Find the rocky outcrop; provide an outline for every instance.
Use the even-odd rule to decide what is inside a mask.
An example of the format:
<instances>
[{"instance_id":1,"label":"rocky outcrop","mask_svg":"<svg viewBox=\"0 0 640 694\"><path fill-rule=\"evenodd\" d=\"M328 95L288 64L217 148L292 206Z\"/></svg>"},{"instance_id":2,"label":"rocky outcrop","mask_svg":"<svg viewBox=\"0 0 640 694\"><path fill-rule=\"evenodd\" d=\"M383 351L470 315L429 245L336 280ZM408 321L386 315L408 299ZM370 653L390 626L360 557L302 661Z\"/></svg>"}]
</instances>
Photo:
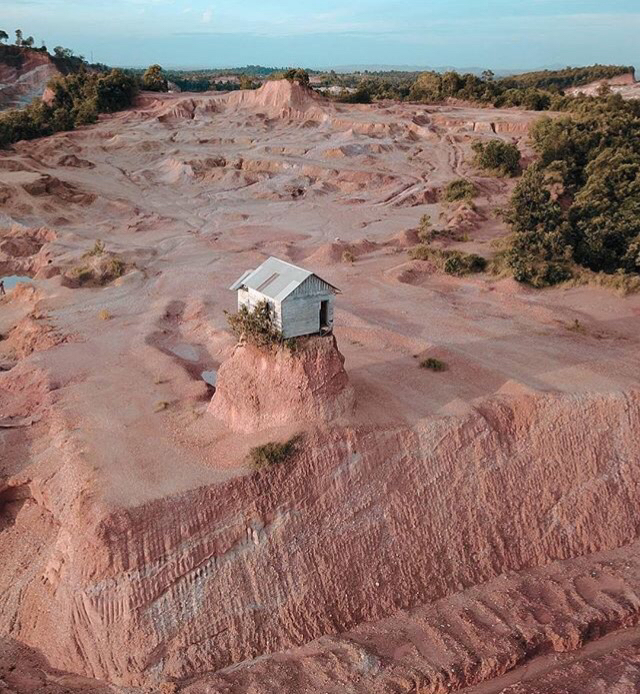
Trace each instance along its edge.
<instances>
[{"instance_id":1,"label":"rocky outcrop","mask_svg":"<svg viewBox=\"0 0 640 694\"><path fill-rule=\"evenodd\" d=\"M222 364L218 374L217 389L210 406L210 412L234 431L249 432L311 420L317 423L334 422L350 414L353 409L355 396L344 367L344 357L339 351L335 336L300 338L293 347L261 348L248 344L238 345L230 359Z\"/></svg>"}]
</instances>

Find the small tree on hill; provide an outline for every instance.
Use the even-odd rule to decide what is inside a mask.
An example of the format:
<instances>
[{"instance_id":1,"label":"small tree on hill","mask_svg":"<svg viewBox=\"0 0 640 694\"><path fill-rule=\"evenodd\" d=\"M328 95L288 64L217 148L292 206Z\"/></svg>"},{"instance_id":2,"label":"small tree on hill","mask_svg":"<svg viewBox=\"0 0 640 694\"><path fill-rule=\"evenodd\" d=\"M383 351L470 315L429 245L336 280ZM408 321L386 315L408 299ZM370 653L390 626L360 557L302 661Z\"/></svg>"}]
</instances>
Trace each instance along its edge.
<instances>
[{"instance_id":1,"label":"small tree on hill","mask_svg":"<svg viewBox=\"0 0 640 694\"><path fill-rule=\"evenodd\" d=\"M237 339L246 341L260 347L265 347L277 344L282 342L282 336L274 322L272 308L268 301L264 300L257 303L252 312L246 305L241 306L237 313L227 315L227 319L232 332Z\"/></svg>"},{"instance_id":2,"label":"small tree on hill","mask_svg":"<svg viewBox=\"0 0 640 694\"><path fill-rule=\"evenodd\" d=\"M160 65L154 64L149 67L144 74L141 81L142 89L149 91L164 92L168 92L168 82Z\"/></svg>"},{"instance_id":3,"label":"small tree on hill","mask_svg":"<svg viewBox=\"0 0 640 694\"><path fill-rule=\"evenodd\" d=\"M23 39L22 44L22 46L29 48L33 47L35 42L34 38L31 36L27 37L29 38Z\"/></svg>"},{"instance_id":4,"label":"small tree on hill","mask_svg":"<svg viewBox=\"0 0 640 694\"><path fill-rule=\"evenodd\" d=\"M309 86L310 80L309 75L307 71L301 68L287 70L284 74L284 78L292 82L295 81L299 83L304 86Z\"/></svg>"},{"instance_id":5,"label":"small tree on hill","mask_svg":"<svg viewBox=\"0 0 640 694\"><path fill-rule=\"evenodd\" d=\"M21 46L22 44L23 38L23 34L22 30L18 29L16 29L15 33L16 37L15 44L17 46Z\"/></svg>"},{"instance_id":6,"label":"small tree on hill","mask_svg":"<svg viewBox=\"0 0 640 694\"><path fill-rule=\"evenodd\" d=\"M7 32L3 30L0 30L0 43L4 43L7 39L8 41L9 36Z\"/></svg>"}]
</instances>

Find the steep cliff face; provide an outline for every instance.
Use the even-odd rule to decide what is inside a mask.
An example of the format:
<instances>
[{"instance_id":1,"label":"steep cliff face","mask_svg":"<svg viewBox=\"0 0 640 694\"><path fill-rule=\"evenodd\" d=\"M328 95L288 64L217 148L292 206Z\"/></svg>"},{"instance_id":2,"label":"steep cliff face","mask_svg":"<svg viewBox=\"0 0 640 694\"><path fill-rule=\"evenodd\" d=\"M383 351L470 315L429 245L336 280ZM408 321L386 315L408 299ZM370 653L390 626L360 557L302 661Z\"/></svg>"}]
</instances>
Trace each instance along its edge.
<instances>
[{"instance_id":1,"label":"steep cliff face","mask_svg":"<svg viewBox=\"0 0 640 694\"><path fill-rule=\"evenodd\" d=\"M0 52L0 110L23 107L44 94L47 83L60 73L47 53L29 50L25 49L21 51L11 46L5 46ZM9 49L14 49L14 55L7 56Z\"/></svg>"},{"instance_id":2,"label":"steep cliff face","mask_svg":"<svg viewBox=\"0 0 640 694\"><path fill-rule=\"evenodd\" d=\"M414 429L320 431L308 437L308 445L294 463L127 510L87 514L82 494L72 499L67 488L77 474L73 463L55 479L56 489L32 490L26 509L30 515L46 504L50 540L25 573L13 572L11 594L21 591L22 600L11 615L8 601L3 622L14 637L43 651L53 666L121 683L194 675L292 646L446 596L504 573L619 546L635 539L640 491L638 460L640 396L632 395L536 396L488 401L469 416L433 419ZM21 510L8 532L22 526Z\"/></svg>"},{"instance_id":3,"label":"steep cliff face","mask_svg":"<svg viewBox=\"0 0 640 694\"><path fill-rule=\"evenodd\" d=\"M263 349L247 344L236 347L232 357L221 366L218 375L216 392L211 403L210 412L234 431L249 432L305 421L325 422L338 420L352 412L355 396L344 367L344 358L338 349L334 336L305 338L297 342L293 350L286 347Z\"/></svg>"}]
</instances>

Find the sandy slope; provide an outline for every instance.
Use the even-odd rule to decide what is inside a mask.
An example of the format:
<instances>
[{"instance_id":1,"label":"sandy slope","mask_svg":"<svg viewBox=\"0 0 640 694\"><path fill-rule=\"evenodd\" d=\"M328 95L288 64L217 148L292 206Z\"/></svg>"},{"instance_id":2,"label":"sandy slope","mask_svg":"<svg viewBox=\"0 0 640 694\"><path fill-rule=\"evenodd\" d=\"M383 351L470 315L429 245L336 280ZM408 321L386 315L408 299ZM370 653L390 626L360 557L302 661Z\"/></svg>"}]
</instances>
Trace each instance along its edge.
<instances>
[{"instance_id":1,"label":"sandy slope","mask_svg":"<svg viewBox=\"0 0 640 694\"><path fill-rule=\"evenodd\" d=\"M225 95L145 95L136 109L104 119L96 126L18 146L0 156L0 221L6 228L0 241L1 274L35 274L37 283L0 300L0 432L2 447L0 494L0 629L40 652L52 667L121 684L180 681L191 687L197 675L389 617L400 610L424 606L504 574L564 560L558 575L590 570L590 554L626 546L631 558L638 527L638 336L640 300L590 288L533 292L504 279L445 277L405 254L421 214L429 212L438 225L464 226L469 239L457 246L489 255L492 240L505 232L494 213L514 183L477 176L468 163L471 142L477 137L523 140L535 113L409 105L335 106L285 83L268 83L260 92ZM232 433L207 411L212 392L199 373L219 367L234 347L222 312L235 306L230 281L270 253L306 265L340 288L335 331L357 399L354 413L336 425L306 426L305 449L293 467L253 476L243 460L250 446L294 433L295 424L253 434ZM80 288L62 277L98 239L128 264L125 276L103 288ZM482 191L475 215L437 203L439 187L460 175L472 176ZM635 602L620 582L605 588L620 606L620 627L635 622ZM577 602L550 598L548 614L582 620ZM450 370L436 374L417 368L418 356L444 358ZM490 657L481 668L485 680L502 673L505 668ZM637 567L631 562L625 582L638 579ZM572 648L600 635L592 628ZM448 637L429 632L423 646ZM357 258L352 265L341 260L347 248ZM515 582L513 610L523 590Z\"/></svg>"},{"instance_id":2,"label":"sandy slope","mask_svg":"<svg viewBox=\"0 0 640 694\"><path fill-rule=\"evenodd\" d=\"M0 111L7 109L20 108L27 105L37 98L43 95L47 84L52 78L59 75L59 71L52 61L48 54L35 51L23 50L24 61L20 67L14 67L0 62Z\"/></svg>"}]
</instances>

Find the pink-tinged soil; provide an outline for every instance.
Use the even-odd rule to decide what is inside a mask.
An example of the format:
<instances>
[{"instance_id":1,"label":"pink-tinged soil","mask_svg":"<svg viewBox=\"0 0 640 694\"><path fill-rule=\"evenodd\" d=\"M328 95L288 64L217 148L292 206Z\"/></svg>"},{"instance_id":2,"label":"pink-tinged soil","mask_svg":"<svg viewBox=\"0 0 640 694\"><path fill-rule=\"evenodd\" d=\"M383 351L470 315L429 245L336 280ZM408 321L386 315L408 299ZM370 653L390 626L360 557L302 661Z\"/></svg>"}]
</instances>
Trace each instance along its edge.
<instances>
[{"instance_id":1,"label":"pink-tinged soil","mask_svg":"<svg viewBox=\"0 0 640 694\"><path fill-rule=\"evenodd\" d=\"M25 49L22 53L23 60L19 66L12 66L0 61L0 110L24 107L37 98L42 97L49 81L60 73L48 54Z\"/></svg>"},{"instance_id":2,"label":"pink-tinged soil","mask_svg":"<svg viewBox=\"0 0 640 694\"><path fill-rule=\"evenodd\" d=\"M442 275L429 262L408 260L421 214L430 213L435 226L459 229L464 240L444 244L489 256L506 230L496 215L515 182L483 176L469 164L472 141L497 137L516 141L527 154L526 131L538 113L392 104L334 105L287 83L270 82L257 93L142 96L138 107L77 131L26 143L0 154L0 260L3 276L26 274L35 278L0 299L0 632L30 668L99 680L77 691L109 691L276 692L440 692L494 683L517 692L545 692L579 682L597 692L602 672L618 668L606 682L618 694L637 676L633 665L640 571L636 561L640 500L640 299L586 286L537 291L488 275L459 278ZM303 265L339 287L334 333L312 357L283 370L292 355L264 357L236 346L223 314L237 305L229 284L270 254ZM301 434L294 460L254 473L246 456L254 446ZM450 179L470 177L480 190L473 210L441 202L440 192ZM447 370L435 373L418 365L429 356L445 361ZM217 371L222 400L201 377ZM557 650L575 655L550 668L549 654ZM272 419L245 399L267 402ZM521 668L538 662L533 679Z\"/></svg>"}]
</instances>

